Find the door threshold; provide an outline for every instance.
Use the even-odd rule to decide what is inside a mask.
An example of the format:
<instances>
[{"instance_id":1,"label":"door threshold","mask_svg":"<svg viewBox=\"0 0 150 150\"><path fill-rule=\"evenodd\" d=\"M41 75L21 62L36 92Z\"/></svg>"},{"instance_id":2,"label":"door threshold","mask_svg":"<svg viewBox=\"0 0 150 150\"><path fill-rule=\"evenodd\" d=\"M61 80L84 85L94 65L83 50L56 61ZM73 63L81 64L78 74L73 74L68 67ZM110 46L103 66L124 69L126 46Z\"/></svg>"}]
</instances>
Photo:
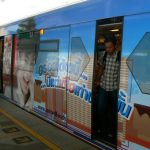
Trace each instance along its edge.
<instances>
[{"instance_id":1,"label":"door threshold","mask_svg":"<svg viewBox=\"0 0 150 150\"><path fill-rule=\"evenodd\" d=\"M96 142L102 144L108 147L108 146L114 150L116 150L116 148L117 146L113 144L108 141L105 140L98 137L94 138L96 139L92 139Z\"/></svg>"}]
</instances>

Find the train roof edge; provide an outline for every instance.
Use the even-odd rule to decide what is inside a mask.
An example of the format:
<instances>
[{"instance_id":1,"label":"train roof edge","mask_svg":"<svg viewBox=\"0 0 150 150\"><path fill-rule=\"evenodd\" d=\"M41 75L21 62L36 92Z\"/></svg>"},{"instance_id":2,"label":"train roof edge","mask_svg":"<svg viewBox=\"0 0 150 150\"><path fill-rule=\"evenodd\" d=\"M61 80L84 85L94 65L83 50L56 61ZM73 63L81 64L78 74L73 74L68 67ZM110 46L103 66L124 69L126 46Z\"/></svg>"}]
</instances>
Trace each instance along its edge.
<instances>
[{"instance_id":1,"label":"train roof edge","mask_svg":"<svg viewBox=\"0 0 150 150\"><path fill-rule=\"evenodd\" d=\"M14 34L18 32L18 27L22 25L26 26L26 24L30 23L30 27L25 30L25 32L32 30L44 28L50 28L52 27L63 26L78 23L96 20L98 19L111 18L111 17L124 16L143 13L147 13L150 12L150 1L144 0L94 0L87 0L87 1L77 4L69 6L41 14L31 17L18 21L0 27L0 32L0 36L3 36L7 34ZM5 30L5 32L2 32L1 30Z\"/></svg>"}]
</instances>

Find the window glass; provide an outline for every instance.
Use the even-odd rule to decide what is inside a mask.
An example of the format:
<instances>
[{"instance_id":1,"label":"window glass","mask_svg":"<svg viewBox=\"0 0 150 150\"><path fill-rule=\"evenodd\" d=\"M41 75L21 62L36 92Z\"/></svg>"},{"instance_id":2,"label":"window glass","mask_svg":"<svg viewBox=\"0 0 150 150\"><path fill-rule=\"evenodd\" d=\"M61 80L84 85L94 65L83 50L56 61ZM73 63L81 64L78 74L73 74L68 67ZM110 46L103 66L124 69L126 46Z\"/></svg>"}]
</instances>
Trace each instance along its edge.
<instances>
[{"instance_id":1,"label":"window glass","mask_svg":"<svg viewBox=\"0 0 150 150\"><path fill-rule=\"evenodd\" d=\"M38 58L36 62L37 66L38 65L40 66L36 67L37 69L36 71L40 76L44 74L48 74L52 76L57 76L58 72L59 54L59 40L48 40L44 39L46 40L41 40L39 44ZM41 63L45 61L45 60L47 61L43 64Z\"/></svg>"},{"instance_id":2,"label":"window glass","mask_svg":"<svg viewBox=\"0 0 150 150\"><path fill-rule=\"evenodd\" d=\"M145 34L134 50L128 58L128 65L131 71L135 78L135 82L136 81L138 85L141 90L142 93L145 93L150 94L150 80L149 69L148 71L149 66L150 66L148 62L149 62L150 58L150 46L149 42L150 36L150 32L149 32ZM142 72L141 70L142 68Z\"/></svg>"},{"instance_id":3,"label":"window glass","mask_svg":"<svg viewBox=\"0 0 150 150\"><path fill-rule=\"evenodd\" d=\"M39 49L39 50L52 51L58 51L59 40L58 42L58 40L54 41L44 41L40 42Z\"/></svg>"},{"instance_id":4,"label":"window glass","mask_svg":"<svg viewBox=\"0 0 150 150\"><path fill-rule=\"evenodd\" d=\"M75 81L79 80L80 77L88 63L89 63L90 59L85 47L81 38L79 37L73 37L71 41L71 45L70 58L70 63L69 72L70 78L71 80L75 80Z\"/></svg>"}]
</instances>

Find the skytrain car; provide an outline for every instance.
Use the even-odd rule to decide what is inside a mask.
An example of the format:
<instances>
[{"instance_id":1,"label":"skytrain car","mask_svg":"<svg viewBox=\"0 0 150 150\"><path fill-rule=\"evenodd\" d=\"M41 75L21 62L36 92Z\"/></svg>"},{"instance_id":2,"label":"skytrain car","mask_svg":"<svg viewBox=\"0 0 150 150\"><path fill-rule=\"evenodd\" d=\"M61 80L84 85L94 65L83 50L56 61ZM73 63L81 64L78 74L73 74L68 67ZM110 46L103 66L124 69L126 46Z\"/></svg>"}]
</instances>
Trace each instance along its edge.
<instances>
[{"instance_id":1,"label":"skytrain car","mask_svg":"<svg viewBox=\"0 0 150 150\"><path fill-rule=\"evenodd\" d=\"M150 74L149 76L150 60L150 1L146 0L88 0L81 3L66 7L28 18L0 27L0 94L11 102L28 111L40 117L83 140L92 144L100 149L137 150L146 150L150 149ZM121 54L118 58L118 62L119 70L113 72L118 73L117 90L117 96L115 100L108 98L107 113L103 115L99 126L98 120L102 117L98 115L100 110L97 107L97 102L105 102L105 99L99 99L99 93L100 83L98 82L99 74L101 70L105 71L106 67L102 69L98 65L101 59L103 60L106 47L105 43L107 36L112 36L116 39L115 48L116 52ZM104 120L106 126L100 127ZM116 104L111 106L111 102ZM101 83L104 80L99 79ZM101 132L105 131L105 135Z\"/></svg>"}]
</instances>

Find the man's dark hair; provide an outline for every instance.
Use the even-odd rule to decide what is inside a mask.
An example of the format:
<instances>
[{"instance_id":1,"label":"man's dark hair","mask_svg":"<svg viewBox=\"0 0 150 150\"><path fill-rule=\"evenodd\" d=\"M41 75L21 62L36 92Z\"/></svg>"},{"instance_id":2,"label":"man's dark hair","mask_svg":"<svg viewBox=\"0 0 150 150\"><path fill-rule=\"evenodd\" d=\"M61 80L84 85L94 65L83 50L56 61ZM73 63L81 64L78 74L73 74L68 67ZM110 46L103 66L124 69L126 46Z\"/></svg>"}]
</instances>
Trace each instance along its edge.
<instances>
[{"instance_id":1,"label":"man's dark hair","mask_svg":"<svg viewBox=\"0 0 150 150\"><path fill-rule=\"evenodd\" d=\"M115 36L113 35L107 35L105 38L105 43L110 42L112 42L115 46L117 41Z\"/></svg>"}]
</instances>

